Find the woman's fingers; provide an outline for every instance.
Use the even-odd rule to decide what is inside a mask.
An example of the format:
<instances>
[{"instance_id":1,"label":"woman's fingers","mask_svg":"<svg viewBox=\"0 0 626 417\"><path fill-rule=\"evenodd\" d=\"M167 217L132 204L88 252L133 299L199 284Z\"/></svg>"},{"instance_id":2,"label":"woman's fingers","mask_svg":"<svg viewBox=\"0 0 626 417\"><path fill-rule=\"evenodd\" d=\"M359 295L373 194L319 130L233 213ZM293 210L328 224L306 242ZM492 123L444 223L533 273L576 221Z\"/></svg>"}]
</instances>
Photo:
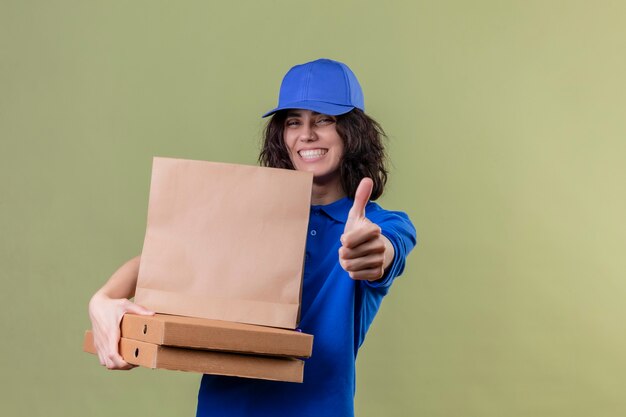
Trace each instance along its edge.
<instances>
[{"instance_id":1,"label":"woman's fingers","mask_svg":"<svg viewBox=\"0 0 626 417\"><path fill-rule=\"evenodd\" d=\"M365 269L353 272L349 272L350 277L354 280L366 280L371 281L376 280L382 278L384 274L384 268L380 267Z\"/></svg>"},{"instance_id":2,"label":"woman's fingers","mask_svg":"<svg viewBox=\"0 0 626 417\"><path fill-rule=\"evenodd\" d=\"M355 272L375 268L383 270L382 269L384 262L384 253L378 253L352 259L343 259L339 261L344 270L348 272Z\"/></svg>"},{"instance_id":3,"label":"woman's fingers","mask_svg":"<svg viewBox=\"0 0 626 417\"><path fill-rule=\"evenodd\" d=\"M123 360L123 359L119 354L115 353L113 353L109 359L112 366L108 366L108 369L115 370L125 370L132 369L134 366L130 364Z\"/></svg>"},{"instance_id":4,"label":"woman's fingers","mask_svg":"<svg viewBox=\"0 0 626 417\"><path fill-rule=\"evenodd\" d=\"M382 271L385 259L385 245L382 237L378 236L363 243L353 248L342 246L339 250L339 261L342 268L348 272L353 279L368 279L361 277L365 276L370 277L375 276L374 280L381 277L383 272L373 272L376 271ZM356 272L371 270L363 273L355 274Z\"/></svg>"},{"instance_id":5,"label":"woman's fingers","mask_svg":"<svg viewBox=\"0 0 626 417\"><path fill-rule=\"evenodd\" d=\"M375 239L380 236L381 230L379 226L365 219L358 226L354 226L351 231L346 231L341 237L342 246L349 248L355 248L360 245L373 239Z\"/></svg>"},{"instance_id":6,"label":"woman's fingers","mask_svg":"<svg viewBox=\"0 0 626 417\"><path fill-rule=\"evenodd\" d=\"M119 353L119 346L120 334L119 327L117 327L109 333L106 342L106 353L108 361L109 361L107 367L110 369L128 369L129 364L123 359Z\"/></svg>"},{"instance_id":7,"label":"woman's fingers","mask_svg":"<svg viewBox=\"0 0 626 417\"><path fill-rule=\"evenodd\" d=\"M94 342L100 363L110 369L123 370L132 369L134 365L127 363L119 353L120 327L120 323L124 314L128 312L134 314L151 315L155 313L133 303L126 299L112 299L102 296L98 297L94 297L90 303L89 310L92 323L92 329L94 336Z\"/></svg>"},{"instance_id":8,"label":"woman's fingers","mask_svg":"<svg viewBox=\"0 0 626 417\"><path fill-rule=\"evenodd\" d=\"M339 253L340 258L345 259L353 259L365 256L372 254L380 253L384 253L385 249L385 245L383 239L379 237L368 241L354 248L350 248L343 246L340 248Z\"/></svg>"},{"instance_id":9,"label":"woman's fingers","mask_svg":"<svg viewBox=\"0 0 626 417\"><path fill-rule=\"evenodd\" d=\"M101 352L96 349L97 353L96 351L99 361L100 365L105 366L106 364L106 363L103 356Z\"/></svg>"},{"instance_id":10,"label":"woman's fingers","mask_svg":"<svg viewBox=\"0 0 626 417\"><path fill-rule=\"evenodd\" d=\"M130 313L142 315L153 315L156 313L155 312L147 309L137 304L131 302L127 300L127 303L124 304L125 313Z\"/></svg>"},{"instance_id":11,"label":"woman's fingers","mask_svg":"<svg viewBox=\"0 0 626 417\"><path fill-rule=\"evenodd\" d=\"M118 351L119 341L119 327L109 332L101 330L96 331L94 325L94 344L96 348L99 360L101 365L105 366L109 369L129 369L133 366L129 364L121 357Z\"/></svg>"}]
</instances>

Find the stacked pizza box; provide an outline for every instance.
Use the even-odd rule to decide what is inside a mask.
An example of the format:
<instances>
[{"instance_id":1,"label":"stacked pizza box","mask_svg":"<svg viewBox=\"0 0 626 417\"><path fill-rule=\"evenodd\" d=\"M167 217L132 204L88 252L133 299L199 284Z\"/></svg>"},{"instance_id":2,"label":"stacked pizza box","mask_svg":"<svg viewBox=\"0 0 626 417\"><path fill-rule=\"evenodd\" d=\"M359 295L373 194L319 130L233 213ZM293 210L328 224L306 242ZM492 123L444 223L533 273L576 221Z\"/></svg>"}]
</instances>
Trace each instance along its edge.
<instances>
[{"instance_id":1,"label":"stacked pizza box","mask_svg":"<svg viewBox=\"0 0 626 417\"><path fill-rule=\"evenodd\" d=\"M311 356L313 336L298 331L216 320L159 314L152 316L125 314L121 324L120 354L128 363L149 368L155 368L291 382L303 382L304 359ZM92 353L96 352L91 331L86 331L84 341L84 351Z\"/></svg>"}]
</instances>

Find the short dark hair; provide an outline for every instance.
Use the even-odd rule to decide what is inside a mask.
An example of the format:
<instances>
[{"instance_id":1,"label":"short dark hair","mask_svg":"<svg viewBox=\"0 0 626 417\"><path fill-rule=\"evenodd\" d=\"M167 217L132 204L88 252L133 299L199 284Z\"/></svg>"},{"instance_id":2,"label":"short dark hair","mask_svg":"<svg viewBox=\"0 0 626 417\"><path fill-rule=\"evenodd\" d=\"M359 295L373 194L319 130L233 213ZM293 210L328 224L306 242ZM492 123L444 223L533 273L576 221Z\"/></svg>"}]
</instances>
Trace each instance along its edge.
<instances>
[{"instance_id":1,"label":"short dark hair","mask_svg":"<svg viewBox=\"0 0 626 417\"><path fill-rule=\"evenodd\" d=\"M359 109L355 108L351 111L342 115L336 116L336 129L344 144L344 151L341 163L340 174L342 188L350 198L354 198L356 190L362 178L367 177L371 178L374 184L370 200L375 200L381 196L387 181L388 173L386 166L386 153L384 148L383 139L386 139L386 135L380 124ZM265 127L262 148L258 159L260 164L267 167L294 169L293 165L284 142L283 134L284 124L287 117L287 110L283 110L274 114Z\"/></svg>"}]
</instances>

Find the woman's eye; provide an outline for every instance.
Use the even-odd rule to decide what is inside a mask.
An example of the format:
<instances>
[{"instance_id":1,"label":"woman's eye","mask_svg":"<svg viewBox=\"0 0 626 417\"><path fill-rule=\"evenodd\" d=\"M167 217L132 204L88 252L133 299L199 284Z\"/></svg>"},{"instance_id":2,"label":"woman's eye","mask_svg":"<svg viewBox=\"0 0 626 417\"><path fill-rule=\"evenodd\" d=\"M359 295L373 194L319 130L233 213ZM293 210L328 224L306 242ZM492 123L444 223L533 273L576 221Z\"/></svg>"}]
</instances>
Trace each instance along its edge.
<instances>
[{"instance_id":1,"label":"woman's eye","mask_svg":"<svg viewBox=\"0 0 626 417\"><path fill-rule=\"evenodd\" d=\"M296 126L300 123L296 120L289 120L286 122L286 126L290 127L292 126Z\"/></svg>"},{"instance_id":2,"label":"woman's eye","mask_svg":"<svg viewBox=\"0 0 626 417\"><path fill-rule=\"evenodd\" d=\"M329 124L334 122L334 119L333 119L329 117L323 117L325 118L318 119L317 124L326 125L324 124Z\"/></svg>"}]
</instances>

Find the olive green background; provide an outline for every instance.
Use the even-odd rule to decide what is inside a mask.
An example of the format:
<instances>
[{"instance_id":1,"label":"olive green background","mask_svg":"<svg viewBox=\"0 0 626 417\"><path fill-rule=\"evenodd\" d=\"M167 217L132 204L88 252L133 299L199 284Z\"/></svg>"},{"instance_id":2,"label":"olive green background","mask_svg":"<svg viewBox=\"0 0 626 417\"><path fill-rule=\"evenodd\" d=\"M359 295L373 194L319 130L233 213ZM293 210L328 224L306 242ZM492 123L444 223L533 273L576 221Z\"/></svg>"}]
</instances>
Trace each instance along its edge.
<instances>
[{"instance_id":1,"label":"olive green background","mask_svg":"<svg viewBox=\"0 0 626 417\"><path fill-rule=\"evenodd\" d=\"M128 372L108 372L80 349L83 330L88 328L87 300L119 265L142 249L151 162L153 155L255 164L262 125L261 114L275 105L280 81L289 66L322 56L342 60L352 67L364 87L367 111L387 129L392 177L381 205L409 213L418 230L421 245L410 255L406 272L393 286L358 357L357 416L600 417L626 416L626 279L626 121L626 3L618 1L294 1L0 1L0 379L0 414L4 416L189 416L194 414L199 375L138 369Z\"/></svg>"}]
</instances>

